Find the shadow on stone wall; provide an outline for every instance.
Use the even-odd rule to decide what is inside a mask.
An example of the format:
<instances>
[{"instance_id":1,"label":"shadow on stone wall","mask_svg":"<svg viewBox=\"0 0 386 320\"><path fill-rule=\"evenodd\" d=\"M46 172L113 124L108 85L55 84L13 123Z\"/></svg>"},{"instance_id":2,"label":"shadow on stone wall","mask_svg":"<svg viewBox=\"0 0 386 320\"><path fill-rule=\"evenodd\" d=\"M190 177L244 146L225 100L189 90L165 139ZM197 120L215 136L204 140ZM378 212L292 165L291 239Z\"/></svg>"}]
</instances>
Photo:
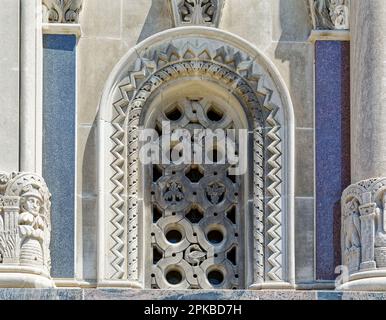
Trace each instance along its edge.
<instances>
[{"instance_id":1,"label":"shadow on stone wall","mask_svg":"<svg viewBox=\"0 0 386 320\"><path fill-rule=\"evenodd\" d=\"M331 100L318 102L313 93L315 82L320 81L314 75L314 52L318 52L308 38L312 28L312 22L308 11L307 0L280 0L280 26L282 31L275 52L275 58L288 63L288 85L294 105L296 126L296 192L295 225L299 233L296 237L296 266L297 282L304 282L304 270L308 270L310 262L315 263L314 272L317 280L330 281L335 280L334 268L341 264L340 234L341 218L340 198L341 192L350 183L349 160L349 149L342 149L340 154L333 148L329 148L332 144L336 145L349 146L349 112L349 70L344 70L345 66L349 66L349 54L342 44L342 61L334 60L333 56L341 56L333 50L324 54L318 61L331 60L326 70L322 70L321 73L341 70L342 75L324 76L325 83L321 83L322 88L326 88L326 82L333 90L332 79L338 84L342 83L342 88L336 92L330 92ZM329 123L328 119L321 116L323 108L326 109L327 103L337 108L331 112L343 112L338 116L343 119L337 123L342 129L341 134L334 132L336 126L329 131L320 131L320 124ZM325 158L336 157L340 161L339 178L335 179L342 181L341 189L334 193L336 186L329 175L333 170L337 171L337 167L327 167ZM304 241L303 232L312 233L315 241L315 248L312 241ZM315 201L316 207L301 205L305 198ZM318 150L320 142L324 142L322 152L309 151L307 155L305 145L310 149ZM307 172L305 162L311 166L312 172ZM324 162L320 162L320 155L324 153ZM307 215L313 215L314 219L308 220ZM314 132L320 132L315 141ZM334 46L339 46L338 42L334 40ZM326 190L322 190L321 186L327 186ZM308 23L307 29L303 27ZM316 191L314 185L318 186Z\"/></svg>"},{"instance_id":2,"label":"shadow on stone wall","mask_svg":"<svg viewBox=\"0 0 386 320\"><path fill-rule=\"evenodd\" d=\"M83 266L82 275L86 280L95 281L97 274L97 247L98 213L98 172L97 165L98 161L97 146L97 115L90 128L81 127L81 130L87 131L89 128L84 146L78 145L78 148L84 148L83 153L83 158L77 158L82 161L78 165L78 173L81 178L81 182L78 186L77 195L82 198L77 200L77 210L82 211L82 235L83 247L82 251L83 259ZM147 13L144 24L136 43L140 43L147 38L155 34L171 28L173 25L173 20L168 1L162 0L152 0L151 5Z\"/></svg>"},{"instance_id":3,"label":"shadow on stone wall","mask_svg":"<svg viewBox=\"0 0 386 320\"><path fill-rule=\"evenodd\" d=\"M152 0L152 3L148 13L141 33L137 41L138 44L147 38L159 32L169 29L173 26L173 19L169 3L169 1L161 0Z\"/></svg>"},{"instance_id":4,"label":"shadow on stone wall","mask_svg":"<svg viewBox=\"0 0 386 320\"><path fill-rule=\"evenodd\" d=\"M277 40L274 56L288 87L294 107L296 131L295 139L296 157L295 162L296 166L295 179L296 190L295 215L295 223L296 283L308 283L313 281L314 275L314 235L315 231L314 222L314 132L313 87L313 67L312 44L308 43L308 39L312 26L307 5L308 0L280 0L277 27L274 31L274 40Z\"/></svg>"},{"instance_id":5,"label":"shadow on stone wall","mask_svg":"<svg viewBox=\"0 0 386 320\"><path fill-rule=\"evenodd\" d=\"M92 126L85 144L84 155L81 169L82 177L82 181L81 190L78 190L78 195L82 195L81 206L82 215L82 234L83 248L82 253L84 261L83 262L83 276L86 280L95 279L97 278L97 272L96 268L97 264L97 250L98 206L97 183L98 174L97 169L97 122L95 118Z\"/></svg>"}]
</instances>

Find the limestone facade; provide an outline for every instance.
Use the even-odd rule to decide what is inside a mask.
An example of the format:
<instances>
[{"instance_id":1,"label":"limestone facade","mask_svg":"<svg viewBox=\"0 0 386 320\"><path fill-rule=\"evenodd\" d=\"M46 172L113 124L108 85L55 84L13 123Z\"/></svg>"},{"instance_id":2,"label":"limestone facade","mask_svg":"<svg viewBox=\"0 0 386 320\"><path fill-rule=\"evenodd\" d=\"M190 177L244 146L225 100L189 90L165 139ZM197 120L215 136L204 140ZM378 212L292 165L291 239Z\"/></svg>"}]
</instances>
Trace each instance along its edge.
<instances>
[{"instance_id":1,"label":"limestone facade","mask_svg":"<svg viewBox=\"0 0 386 320\"><path fill-rule=\"evenodd\" d=\"M0 181L0 287L20 287L25 279L30 287L120 288L150 290L296 289L333 290L386 290L384 270L384 176L384 148L385 60L386 4L379 0L110 0L108 6L104 0L0 0L12 20L0 20L11 30L4 34L7 48L0 83L6 84L0 103L6 126L0 126L3 155L0 159L0 170L8 171ZM58 130L57 139L75 139L74 168L71 179L75 179L71 243L66 250L74 258L71 277L58 270L51 270L51 255L57 258L55 230L60 229L60 193L44 183L56 177L45 177L46 170L44 136L47 124L45 82L44 59L55 59L55 50L70 52L67 46L43 46L48 36L75 37L76 56L64 56L77 67L72 77L63 76L63 91L70 90L66 83L75 83L73 114L76 135L69 137L65 127ZM317 47L322 41L334 43L351 43L351 115L351 144L336 137L318 136L318 86L315 67L315 59L324 59ZM219 163L218 156L228 153L216 144L212 148L217 160L210 163L143 163L140 157L146 140L142 139L144 129L156 131L163 137L181 129L194 141L194 130L245 130L245 144L235 139L236 155L247 158L243 175L233 175L227 163ZM339 210L326 213L337 225L324 227L318 216L317 183L323 174L318 165L317 143L321 138L347 147L351 162L335 165L351 167L352 186L342 185L343 197L330 204ZM319 250L330 248L332 241L336 251L328 253L337 263L326 267L317 259ZM336 267L338 274L326 276L325 270ZM338 79L329 79L340 87L350 86ZM173 147L184 137L172 136ZM7 95L13 92L21 99L16 102ZM170 133L161 127L165 121L170 123ZM51 223L51 202L55 203L54 219ZM327 231L327 242L317 235ZM374 46L368 46L369 38L374 39Z\"/></svg>"}]
</instances>

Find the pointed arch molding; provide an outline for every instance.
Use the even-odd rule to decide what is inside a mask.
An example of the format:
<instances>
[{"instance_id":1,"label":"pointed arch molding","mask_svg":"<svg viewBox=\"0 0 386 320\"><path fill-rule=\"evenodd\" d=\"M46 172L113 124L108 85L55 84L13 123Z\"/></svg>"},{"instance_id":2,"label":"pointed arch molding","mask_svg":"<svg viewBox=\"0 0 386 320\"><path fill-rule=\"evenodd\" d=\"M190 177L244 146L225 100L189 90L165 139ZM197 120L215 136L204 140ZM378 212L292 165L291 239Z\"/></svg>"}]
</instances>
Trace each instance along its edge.
<instances>
[{"instance_id":1,"label":"pointed arch molding","mask_svg":"<svg viewBox=\"0 0 386 320\"><path fill-rule=\"evenodd\" d=\"M173 81L182 81L190 77L210 79L233 94L251 114L254 144L253 151L253 187L250 205L249 222L252 226L249 238L250 245L246 253L249 266L247 272L247 287L256 289L267 288L294 287L294 118L292 105L287 88L273 63L249 43L230 33L207 27L186 27L169 30L158 34L144 41L128 52L115 67L105 86L98 115L99 206L98 237L98 286L115 286L144 288L144 259L143 232L145 228L142 217L141 172L138 159L138 130L142 113L152 96L161 92L164 85Z\"/></svg>"}]
</instances>

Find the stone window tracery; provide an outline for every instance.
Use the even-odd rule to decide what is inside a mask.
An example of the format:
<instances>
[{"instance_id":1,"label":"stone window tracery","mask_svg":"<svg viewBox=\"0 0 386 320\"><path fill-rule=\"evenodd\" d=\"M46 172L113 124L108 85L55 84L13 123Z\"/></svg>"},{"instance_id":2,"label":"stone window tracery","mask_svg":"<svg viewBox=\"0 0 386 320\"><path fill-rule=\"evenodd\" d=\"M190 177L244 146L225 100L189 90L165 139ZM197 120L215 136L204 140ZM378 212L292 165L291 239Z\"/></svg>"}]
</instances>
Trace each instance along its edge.
<instances>
[{"instance_id":1,"label":"stone window tracery","mask_svg":"<svg viewBox=\"0 0 386 320\"><path fill-rule=\"evenodd\" d=\"M293 288L294 280L293 203L293 162L294 121L292 105L288 92L278 72L270 61L254 48L236 37L217 29L197 27L187 27L171 30L148 40L132 50L123 58L109 79L104 91L99 118L99 185L100 205L98 209L99 219L99 286L117 286L136 288L170 288L174 289L195 288L263 289L268 288ZM152 163L156 165L143 164L141 160L141 129L150 128L159 134L165 134L161 121L166 120L172 124L168 130L176 128L191 129L242 128L248 131L247 147L239 145L239 155L248 152L245 176L236 175L220 162L225 152L219 143L207 157L217 162L210 165L193 162L187 165ZM190 151L166 148L164 156L183 156Z\"/></svg>"},{"instance_id":2,"label":"stone window tracery","mask_svg":"<svg viewBox=\"0 0 386 320\"><path fill-rule=\"evenodd\" d=\"M242 176L235 177L230 174L230 164L225 161L225 152L219 152L219 145L215 144L204 150L209 154L202 153L202 161L198 163L191 163L163 165L153 164L153 170L149 170L152 176L151 194L149 200L153 209L151 233L151 248L147 248L152 254L152 265L149 271L151 278L151 287L158 289L172 288L185 289L236 289L245 287L243 277L243 261L244 253L242 224L243 211ZM183 99L159 111L155 126L162 127L162 122L170 120L170 131L177 129L185 129L189 136L189 140L205 144L205 129L226 129L235 127L234 121L224 107L214 103L208 99L197 97ZM204 157L214 163L208 165ZM197 145L192 144L192 153ZM162 132L163 136L170 132ZM172 144L180 142L172 140ZM184 155L176 154L177 158Z\"/></svg>"}]
</instances>

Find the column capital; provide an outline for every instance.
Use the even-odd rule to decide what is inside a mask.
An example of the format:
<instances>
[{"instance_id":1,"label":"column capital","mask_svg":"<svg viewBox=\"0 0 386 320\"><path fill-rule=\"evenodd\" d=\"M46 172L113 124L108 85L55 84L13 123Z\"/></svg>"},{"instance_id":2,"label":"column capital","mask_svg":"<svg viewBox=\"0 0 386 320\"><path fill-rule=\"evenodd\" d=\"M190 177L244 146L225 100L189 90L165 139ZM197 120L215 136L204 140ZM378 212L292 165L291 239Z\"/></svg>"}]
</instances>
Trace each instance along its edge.
<instances>
[{"instance_id":1,"label":"column capital","mask_svg":"<svg viewBox=\"0 0 386 320\"><path fill-rule=\"evenodd\" d=\"M308 0L309 9L314 30L348 30L350 27L349 21L350 9L350 0Z\"/></svg>"},{"instance_id":2,"label":"column capital","mask_svg":"<svg viewBox=\"0 0 386 320\"><path fill-rule=\"evenodd\" d=\"M51 195L42 177L32 173L0 173L0 288L10 288L27 287L32 288L41 287L54 287L54 283L50 277L50 268L51 264L50 255L50 242L51 224L50 213L51 203L50 201Z\"/></svg>"},{"instance_id":3,"label":"column capital","mask_svg":"<svg viewBox=\"0 0 386 320\"><path fill-rule=\"evenodd\" d=\"M79 16L82 9L83 4L83 0L42 0L43 10L43 22L46 23L75 23L75 24L79 23Z\"/></svg>"},{"instance_id":4,"label":"column capital","mask_svg":"<svg viewBox=\"0 0 386 320\"><path fill-rule=\"evenodd\" d=\"M43 19L42 29L44 34L51 34L74 35L79 39L82 33L80 22L80 14L82 10L83 6L83 0L42 0Z\"/></svg>"}]
</instances>

